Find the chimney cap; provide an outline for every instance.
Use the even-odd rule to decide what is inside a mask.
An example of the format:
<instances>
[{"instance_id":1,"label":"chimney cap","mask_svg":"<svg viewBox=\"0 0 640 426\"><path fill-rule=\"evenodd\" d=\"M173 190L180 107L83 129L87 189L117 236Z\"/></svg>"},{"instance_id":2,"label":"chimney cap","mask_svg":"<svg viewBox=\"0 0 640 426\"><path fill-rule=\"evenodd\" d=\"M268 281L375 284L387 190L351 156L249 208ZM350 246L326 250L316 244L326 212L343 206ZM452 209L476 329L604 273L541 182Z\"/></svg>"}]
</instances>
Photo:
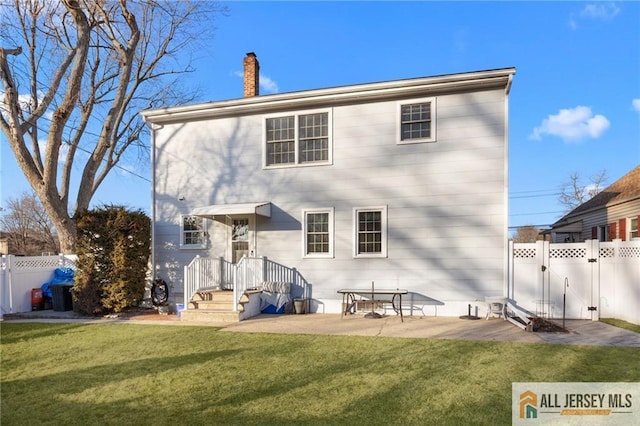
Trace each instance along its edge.
<instances>
[{"instance_id":1,"label":"chimney cap","mask_svg":"<svg viewBox=\"0 0 640 426\"><path fill-rule=\"evenodd\" d=\"M256 57L256 54L253 52L249 52L245 54L247 55L245 56Z\"/></svg>"}]
</instances>

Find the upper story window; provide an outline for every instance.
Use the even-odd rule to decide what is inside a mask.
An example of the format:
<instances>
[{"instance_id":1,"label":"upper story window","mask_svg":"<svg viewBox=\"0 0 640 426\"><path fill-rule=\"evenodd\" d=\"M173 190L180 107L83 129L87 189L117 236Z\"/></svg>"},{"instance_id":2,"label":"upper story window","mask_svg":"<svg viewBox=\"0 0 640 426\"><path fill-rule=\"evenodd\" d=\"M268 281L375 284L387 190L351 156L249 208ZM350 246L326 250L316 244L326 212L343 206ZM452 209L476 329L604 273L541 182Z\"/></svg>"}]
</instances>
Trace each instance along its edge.
<instances>
[{"instance_id":1,"label":"upper story window","mask_svg":"<svg viewBox=\"0 0 640 426\"><path fill-rule=\"evenodd\" d=\"M185 216L187 215L181 217L181 233L180 248L206 248L205 219L197 216Z\"/></svg>"},{"instance_id":2,"label":"upper story window","mask_svg":"<svg viewBox=\"0 0 640 426\"><path fill-rule=\"evenodd\" d=\"M265 163L267 167L318 164L331 164L331 118L329 112L315 112L313 113L267 118L265 125L266 144L265 153Z\"/></svg>"},{"instance_id":3,"label":"upper story window","mask_svg":"<svg viewBox=\"0 0 640 426\"><path fill-rule=\"evenodd\" d=\"M398 143L402 144L428 142L433 142L436 140L435 117L435 104L436 106L435 98L419 100L411 103L398 103L399 115L399 139Z\"/></svg>"},{"instance_id":4,"label":"upper story window","mask_svg":"<svg viewBox=\"0 0 640 426\"><path fill-rule=\"evenodd\" d=\"M355 257L387 257L387 206L383 207L355 208L354 212L355 244L354 251Z\"/></svg>"},{"instance_id":5,"label":"upper story window","mask_svg":"<svg viewBox=\"0 0 640 426\"><path fill-rule=\"evenodd\" d=\"M303 211L304 237L303 257L333 257L334 250L333 221L333 208L320 209L308 210Z\"/></svg>"}]
</instances>

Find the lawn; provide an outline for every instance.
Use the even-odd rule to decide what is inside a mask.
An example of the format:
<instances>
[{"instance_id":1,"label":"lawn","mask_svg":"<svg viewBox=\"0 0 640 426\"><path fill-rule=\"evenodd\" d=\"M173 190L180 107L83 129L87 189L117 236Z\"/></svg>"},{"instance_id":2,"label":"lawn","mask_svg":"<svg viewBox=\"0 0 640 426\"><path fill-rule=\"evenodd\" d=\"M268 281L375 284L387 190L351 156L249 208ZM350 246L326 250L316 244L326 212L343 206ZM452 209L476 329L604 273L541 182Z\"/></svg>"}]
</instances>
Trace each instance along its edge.
<instances>
[{"instance_id":1,"label":"lawn","mask_svg":"<svg viewBox=\"0 0 640 426\"><path fill-rule=\"evenodd\" d=\"M368 337L254 334L224 332L210 327L123 324L39 323L6 323L1 324L1 424L5 426L34 424L105 425L312 424L338 425L387 424L475 424L498 425L511 423L511 382L627 382L640 380L639 350L629 348Z\"/></svg>"}]
</instances>

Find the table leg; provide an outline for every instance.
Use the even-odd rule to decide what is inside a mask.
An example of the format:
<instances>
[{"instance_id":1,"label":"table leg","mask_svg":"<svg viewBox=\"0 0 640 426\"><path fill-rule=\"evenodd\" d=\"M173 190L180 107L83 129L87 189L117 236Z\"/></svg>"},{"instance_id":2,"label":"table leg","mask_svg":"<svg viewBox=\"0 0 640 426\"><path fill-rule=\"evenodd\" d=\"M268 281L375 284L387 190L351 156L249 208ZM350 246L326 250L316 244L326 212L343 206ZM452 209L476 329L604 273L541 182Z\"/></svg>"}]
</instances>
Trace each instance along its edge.
<instances>
[{"instance_id":1,"label":"table leg","mask_svg":"<svg viewBox=\"0 0 640 426\"><path fill-rule=\"evenodd\" d=\"M403 322L402 302L402 295L400 294L394 294L392 298L392 307L397 314L399 313L401 317L401 322ZM397 296L399 300L399 307L396 307L395 301Z\"/></svg>"}]
</instances>

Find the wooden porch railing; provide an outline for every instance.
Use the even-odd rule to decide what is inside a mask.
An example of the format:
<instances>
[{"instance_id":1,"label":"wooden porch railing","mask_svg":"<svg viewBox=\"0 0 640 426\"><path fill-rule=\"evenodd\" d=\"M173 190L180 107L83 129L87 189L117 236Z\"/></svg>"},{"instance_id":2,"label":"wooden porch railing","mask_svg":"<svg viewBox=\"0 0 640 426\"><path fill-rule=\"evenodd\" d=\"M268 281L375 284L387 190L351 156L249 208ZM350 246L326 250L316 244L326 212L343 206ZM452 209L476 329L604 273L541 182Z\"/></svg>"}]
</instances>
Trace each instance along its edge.
<instances>
[{"instance_id":1,"label":"wooden porch railing","mask_svg":"<svg viewBox=\"0 0 640 426\"><path fill-rule=\"evenodd\" d=\"M187 307L190 300L199 290L217 288L234 290L234 311L237 311L237 303L244 292L250 289L261 289L264 282L287 282L291 284L291 297L296 298L309 298L309 285L296 268L291 268L268 259L267 257L244 257L236 264L227 261L223 258L204 258L197 255L184 269L184 303Z\"/></svg>"}]
</instances>

